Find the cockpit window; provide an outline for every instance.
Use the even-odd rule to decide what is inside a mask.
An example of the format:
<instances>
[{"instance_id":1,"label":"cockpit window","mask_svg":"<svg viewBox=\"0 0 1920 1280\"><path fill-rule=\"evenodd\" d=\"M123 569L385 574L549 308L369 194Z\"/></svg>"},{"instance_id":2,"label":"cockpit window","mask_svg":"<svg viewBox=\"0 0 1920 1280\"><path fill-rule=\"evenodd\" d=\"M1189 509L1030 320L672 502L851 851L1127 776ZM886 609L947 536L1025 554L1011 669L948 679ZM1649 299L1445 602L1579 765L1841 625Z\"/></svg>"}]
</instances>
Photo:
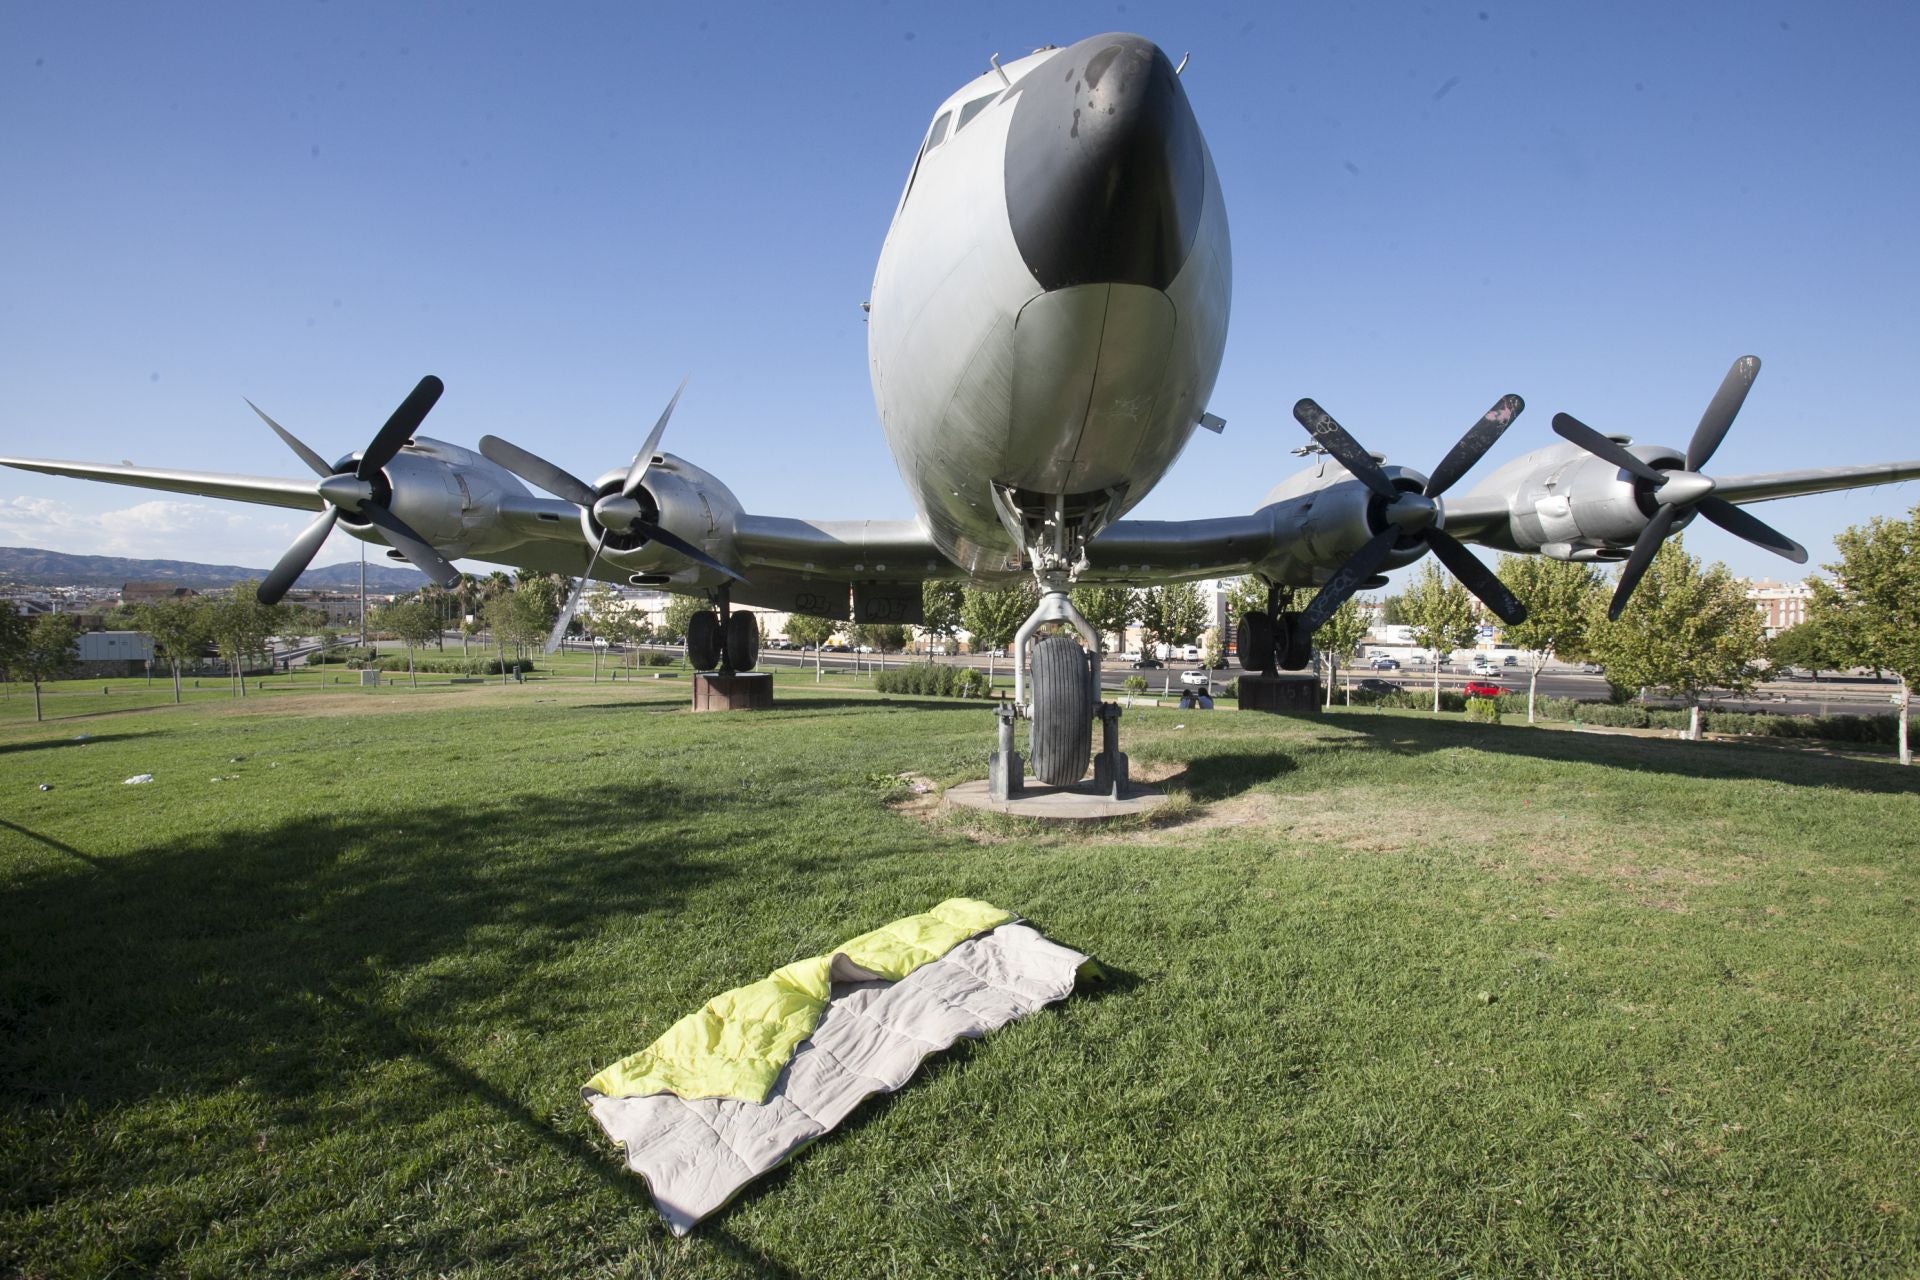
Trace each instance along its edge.
<instances>
[{"instance_id":1,"label":"cockpit window","mask_svg":"<svg viewBox=\"0 0 1920 1280\"><path fill-rule=\"evenodd\" d=\"M963 129L982 111L995 100L995 95L989 95L969 102L963 106L954 129L956 134Z\"/></svg>"},{"instance_id":2,"label":"cockpit window","mask_svg":"<svg viewBox=\"0 0 1920 1280\"><path fill-rule=\"evenodd\" d=\"M938 147L945 139L949 122L951 118L951 112L943 112L933 124L925 149L926 153Z\"/></svg>"}]
</instances>

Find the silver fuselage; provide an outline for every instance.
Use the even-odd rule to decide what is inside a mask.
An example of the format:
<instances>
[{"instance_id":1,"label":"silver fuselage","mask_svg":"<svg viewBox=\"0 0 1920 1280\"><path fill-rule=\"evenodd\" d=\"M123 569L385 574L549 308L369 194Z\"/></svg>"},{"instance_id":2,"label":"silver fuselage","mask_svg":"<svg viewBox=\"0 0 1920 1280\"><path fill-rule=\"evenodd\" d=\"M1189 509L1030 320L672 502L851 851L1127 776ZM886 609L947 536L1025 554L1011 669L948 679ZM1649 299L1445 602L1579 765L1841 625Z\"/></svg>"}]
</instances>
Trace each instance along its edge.
<instances>
[{"instance_id":1,"label":"silver fuselage","mask_svg":"<svg viewBox=\"0 0 1920 1280\"><path fill-rule=\"evenodd\" d=\"M971 81L938 107L881 251L870 300L869 356L876 404L898 467L938 548L964 570L989 575L1020 568L1037 518L1059 511L1089 537L1141 500L1180 455L1207 404L1222 358L1231 294L1229 231L1215 169L1173 69L1159 50L1136 36L1097 36L1064 49L1042 51Z\"/></svg>"}]
</instances>

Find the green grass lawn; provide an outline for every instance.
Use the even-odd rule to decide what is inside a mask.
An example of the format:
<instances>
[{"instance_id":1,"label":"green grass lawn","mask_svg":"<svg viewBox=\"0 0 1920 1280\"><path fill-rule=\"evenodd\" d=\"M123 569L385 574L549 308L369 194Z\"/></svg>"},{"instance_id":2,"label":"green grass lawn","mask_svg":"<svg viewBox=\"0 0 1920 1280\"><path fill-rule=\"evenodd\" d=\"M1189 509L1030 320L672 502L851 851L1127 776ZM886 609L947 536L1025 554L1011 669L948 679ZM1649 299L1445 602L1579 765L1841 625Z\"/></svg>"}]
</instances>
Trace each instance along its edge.
<instances>
[{"instance_id":1,"label":"green grass lawn","mask_svg":"<svg viewBox=\"0 0 1920 1280\"><path fill-rule=\"evenodd\" d=\"M1789 747L1686 743L1362 712L1299 720L1223 712L1128 711L1134 767L1179 793L1165 823L1068 831L937 809L896 776L909 770L942 784L982 776L992 720L982 709L814 686L810 669L780 683L781 710L760 716L687 715L685 679L315 691L119 712L64 694L43 726L19 693L0 707L0 1275L731 1275L1888 1276L1920 1272L1920 771ZM766 1179L684 1241L673 1241L578 1101L579 1083L718 992L953 894L989 898L1110 967L1111 982L953 1052Z\"/></svg>"}]
</instances>

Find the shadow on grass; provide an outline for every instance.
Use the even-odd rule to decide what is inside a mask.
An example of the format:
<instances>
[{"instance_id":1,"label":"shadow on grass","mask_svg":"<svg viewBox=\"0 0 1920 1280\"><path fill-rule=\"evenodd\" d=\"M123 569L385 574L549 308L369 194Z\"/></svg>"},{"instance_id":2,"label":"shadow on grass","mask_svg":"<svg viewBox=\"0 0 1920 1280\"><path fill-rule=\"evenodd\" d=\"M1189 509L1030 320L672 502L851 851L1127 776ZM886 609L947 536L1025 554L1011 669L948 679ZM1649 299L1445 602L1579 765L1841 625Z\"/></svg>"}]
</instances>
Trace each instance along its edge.
<instances>
[{"instance_id":1,"label":"shadow on grass","mask_svg":"<svg viewBox=\"0 0 1920 1280\"><path fill-rule=\"evenodd\" d=\"M268 829L179 836L127 855L104 857L9 821L0 829L75 862L28 864L0 896L0 917L7 921L0 965L0 1111L95 1114L157 1096L184 1102L245 1088L278 1123L298 1124L375 1064L404 1055L433 1069L447 1095L473 1099L637 1203L644 1203L637 1181L528 1100L494 1085L440 1044L475 1024L530 1038L575 1034L605 1014L606 993L581 982L532 986L543 966L564 965L611 920L672 915L699 886L727 871L714 860L710 797L652 782L645 789L607 788L575 796L509 795L485 806L447 805L289 820ZM59 1182L23 1175L8 1194L16 1209L61 1198ZM731 815L720 838L748 842L767 838L754 813Z\"/></svg>"},{"instance_id":2,"label":"shadow on grass","mask_svg":"<svg viewBox=\"0 0 1920 1280\"><path fill-rule=\"evenodd\" d=\"M1465 748L1532 759L1701 778L1770 781L1805 787L1830 788L1880 794L1920 794L1920 771L1876 762L1833 757L1784 744L1762 743L1693 742L1597 732L1467 724L1361 712L1327 714L1326 722L1363 734L1388 753L1413 756L1439 750Z\"/></svg>"},{"instance_id":3,"label":"shadow on grass","mask_svg":"<svg viewBox=\"0 0 1920 1280\"><path fill-rule=\"evenodd\" d=\"M149 736L143 733L115 733L27 741L0 745L0 755L55 748L83 746L91 744L128 740Z\"/></svg>"},{"instance_id":4,"label":"shadow on grass","mask_svg":"<svg viewBox=\"0 0 1920 1280\"><path fill-rule=\"evenodd\" d=\"M1206 802L1218 801L1246 792L1294 771L1297 766L1292 756L1270 752L1213 752L1202 751L1193 755L1182 771L1151 783L1155 787L1184 789L1195 801Z\"/></svg>"}]
</instances>

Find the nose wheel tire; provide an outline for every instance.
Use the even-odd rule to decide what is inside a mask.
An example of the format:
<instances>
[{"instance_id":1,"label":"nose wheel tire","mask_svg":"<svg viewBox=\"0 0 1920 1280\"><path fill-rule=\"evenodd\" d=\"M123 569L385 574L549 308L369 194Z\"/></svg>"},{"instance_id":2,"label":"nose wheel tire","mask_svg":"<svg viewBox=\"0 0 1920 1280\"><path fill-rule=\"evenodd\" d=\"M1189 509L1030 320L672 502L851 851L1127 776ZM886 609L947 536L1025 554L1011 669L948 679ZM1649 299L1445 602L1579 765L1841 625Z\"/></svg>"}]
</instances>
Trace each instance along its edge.
<instances>
[{"instance_id":1,"label":"nose wheel tire","mask_svg":"<svg viewBox=\"0 0 1920 1280\"><path fill-rule=\"evenodd\" d=\"M1091 761L1092 725L1095 711L1089 658L1085 649L1071 636L1057 635L1036 642L1031 649L1032 702L1030 754L1033 773L1048 786L1070 786L1083 780Z\"/></svg>"},{"instance_id":2,"label":"nose wheel tire","mask_svg":"<svg viewBox=\"0 0 1920 1280\"><path fill-rule=\"evenodd\" d=\"M717 611L705 610L693 614L689 620L686 639L686 653L690 664L696 672L717 670L721 664L722 652L721 624Z\"/></svg>"},{"instance_id":3,"label":"nose wheel tire","mask_svg":"<svg viewBox=\"0 0 1920 1280\"><path fill-rule=\"evenodd\" d=\"M728 666L735 672L749 672L756 666L760 650L760 637L756 615L749 612L735 612L730 614L725 626L725 653Z\"/></svg>"}]
</instances>

